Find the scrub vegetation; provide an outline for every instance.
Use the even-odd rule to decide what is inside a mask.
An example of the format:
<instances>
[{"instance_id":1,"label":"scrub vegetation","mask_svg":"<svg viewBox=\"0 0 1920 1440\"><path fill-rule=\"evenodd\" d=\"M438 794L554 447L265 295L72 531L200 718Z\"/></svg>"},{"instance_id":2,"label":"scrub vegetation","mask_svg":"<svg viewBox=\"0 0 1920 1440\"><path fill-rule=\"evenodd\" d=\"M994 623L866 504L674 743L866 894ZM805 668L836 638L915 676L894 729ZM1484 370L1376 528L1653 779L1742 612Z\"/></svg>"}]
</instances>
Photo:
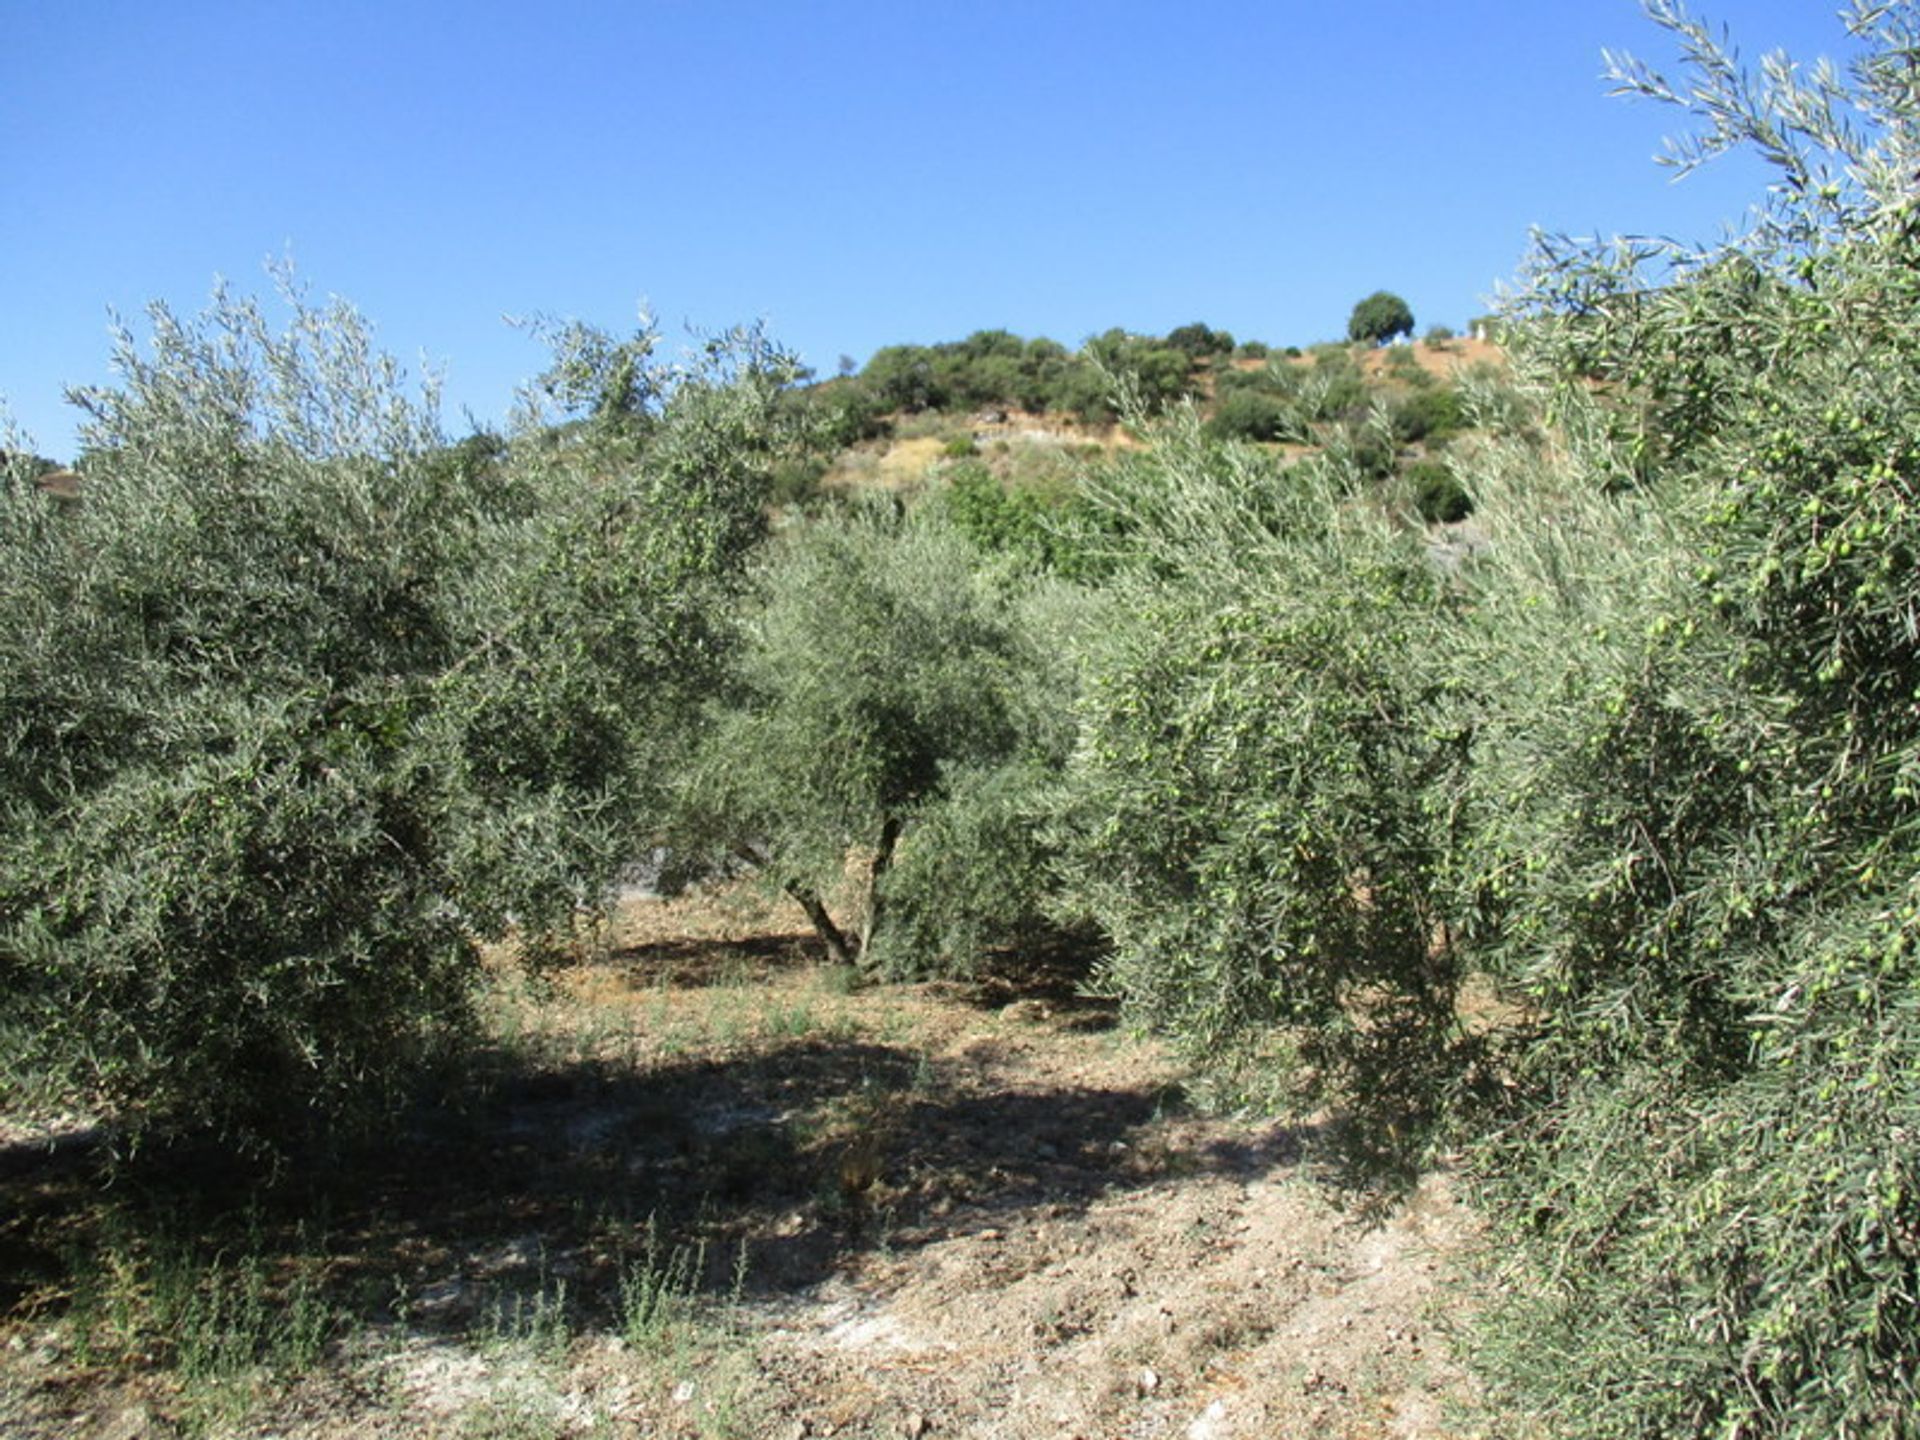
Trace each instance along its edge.
<instances>
[{"instance_id":1,"label":"scrub vegetation","mask_svg":"<svg viewBox=\"0 0 1920 1440\"><path fill-rule=\"evenodd\" d=\"M241 1427L326 1372L442 1405L422 1434L999 1432L990 1413L916 1380L857 1399L847 1345L941 1366L904 1296L951 1307L955 1274L1020 1310L1027 1359L951 1361L976 1391L1075 1355L1063 1423L1093 1433L1383 1432L1639 1436L1914 1436L1920 1428L1920 223L1914 187L1920 9L1854 3L1850 67L1743 69L1718 33L1661 0L1647 10L1687 51L1679 82L1618 58L1617 84L1685 112L1676 165L1752 150L1776 172L1748 233L1708 249L1541 238L1487 342L1429 332L1387 291L1357 304L1347 342L1285 350L1192 323L1159 338L1111 330L1074 349L1001 331L891 348L823 383L753 330L664 356L656 334L541 323L554 355L509 431L451 439L348 307L311 305L285 277L278 321L239 296L122 336L69 471L8 438L0 489L0 1094L9 1324L40 1368L0 1418L51 1435L80 1411L48 1397L93 1387L187 1432ZM1216 1301L1198 1349L1133 1330L1136 1272L1075 1266L1117 1224L1172 1273L1215 1252L1145 1217L1256 1225L1319 1187L1401 1236L1422 1215L1448 1246L1447 1344L1422 1355L1398 1311L1369 1369L1340 1370L1308 1287ZM466 1394L418 1346L454 1334L489 1380ZM893 1271L887 1310L872 1278L905 1250L953 1268ZM1269 1389L1208 1388L1261 1355ZM808 1329L794 1296L850 1307Z\"/></svg>"}]
</instances>

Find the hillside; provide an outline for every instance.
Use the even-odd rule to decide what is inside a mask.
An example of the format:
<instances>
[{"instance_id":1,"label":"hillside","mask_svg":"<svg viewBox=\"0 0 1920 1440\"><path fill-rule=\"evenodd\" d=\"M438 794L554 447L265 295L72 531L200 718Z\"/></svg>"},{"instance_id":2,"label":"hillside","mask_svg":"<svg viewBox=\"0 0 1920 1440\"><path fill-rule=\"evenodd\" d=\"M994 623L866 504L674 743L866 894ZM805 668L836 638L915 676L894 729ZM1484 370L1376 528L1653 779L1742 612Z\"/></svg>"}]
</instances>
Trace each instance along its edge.
<instances>
[{"instance_id":1,"label":"hillside","mask_svg":"<svg viewBox=\"0 0 1920 1440\"><path fill-rule=\"evenodd\" d=\"M1108 374L1126 376L1147 416L1191 402L1213 435L1275 445L1293 459L1342 441L1352 446L1373 480L1406 484L1410 503L1427 519L1461 519L1465 496L1435 467L1450 442L1469 432L1460 401L1462 384L1503 375L1506 361L1498 346L1482 339L1449 337L1391 346L1318 345L1308 350L1231 344L1229 338L1195 325L1184 344L1110 332L1072 355L1050 342L991 332L937 346L897 346L881 351L864 370L816 388L815 403L836 414L844 446L805 477L823 490L911 487L956 469L983 469L1009 488L1058 496L1076 467L1138 444L1138 436L1112 409Z\"/></svg>"}]
</instances>

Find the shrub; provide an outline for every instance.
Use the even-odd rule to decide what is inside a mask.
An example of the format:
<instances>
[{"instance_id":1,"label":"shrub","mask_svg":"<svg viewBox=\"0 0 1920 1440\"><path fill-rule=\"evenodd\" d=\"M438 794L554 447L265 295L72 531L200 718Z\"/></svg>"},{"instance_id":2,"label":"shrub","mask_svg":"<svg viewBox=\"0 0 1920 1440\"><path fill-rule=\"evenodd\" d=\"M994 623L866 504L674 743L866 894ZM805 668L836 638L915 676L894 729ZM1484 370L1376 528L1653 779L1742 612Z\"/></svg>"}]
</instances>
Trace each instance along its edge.
<instances>
[{"instance_id":1,"label":"shrub","mask_svg":"<svg viewBox=\"0 0 1920 1440\"><path fill-rule=\"evenodd\" d=\"M951 393L938 371L934 354L923 346L900 345L885 347L875 353L861 372L861 383L873 396L880 411L900 410L910 412L944 408L952 401Z\"/></svg>"},{"instance_id":2,"label":"shrub","mask_svg":"<svg viewBox=\"0 0 1920 1440\"><path fill-rule=\"evenodd\" d=\"M1420 441L1441 442L1455 436L1463 427L1464 419L1460 397L1454 387L1431 384L1395 398L1389 406L1394 435L1403 445Z\"/></svg>"},{"instance_id":3,"label":"shrub","mask_svg":"<svg viewBox=\"0 0 1920 1440\"><path fill-rule=\"evenodd\" d=\"M1387 375L1404 384L1419 385L1431 384L1431 379L1410 346L1398 346L1391 349L1387 355L1384 368Z\"/></svg>"},{"instance_id":4,"label":"shrub","mask_svg":"<svg viewBox=\"0 0 1920 1440\"><path fill-rule=\"evenodd\" d=\"M1415 510L1427 524L1456 523L1465 519L1474 512L1472 500L1449 466L1442 462L1423 460L1410 465L1405 473Z\"/></svg>"},{"instance_id":5,"label":"shrub","mask_svg":"<svg viewBox=\"0 0 1920 1440\"><path fill-rule=\"evenodd\" d=\"M1066 904L1095 918L1113 945L1102 983L1214 1073L1257 1087L1268 1083L1276 1044L1295 1056L1284 1080L1306 1104L1331 1103L1352 1120L1360 1147L1407 1154L1442 1108L1434 1072L1454 1065L1456 957L1437 937L1436 882L1446 839L1433 798L1459 753L1416 661L1441 617L1442 596L1418 540L1345 498L1352 479L1323 463L1284 471L1256 450L1208 445L1189 418L1096 479L1093 500L1111 511L1124 567L1111 585L1116 616L1089 644L1079 731L1060 806Z\"/></svg>"},{"instance_id":6,"label":"shrub","mask_svg":"<svg viewBox=\"0 0 1920 1440\"><path fill-rule=\"evenodd\" d=\"M1253 392L1288 398L1296 398L1302 389L1301 377L1298 372L1289 367L1269 364L1255 369L1229 369L1218 375L1215 381L1215 399L1224 399L1238 392Z\"/></svg>"},{"instance_id":7,"label":"shrub","mask_svg":"<svg viewBox=\"0 0 1920 1440\"><path fill-rule=\"evenodd\" d=\"M1174 401L1193 392L1193 357L1183 350L1115 328L1087 341L1083 357L1094 362L1095 374L1102 393L1102 404L1109 414L1116 413L1105 395L1117 379L1128 387L1139 408L1146 414L1157 413Z\"/></svg>"},{"instance_id":8,"label":"shrub","mask_svg":"<svg viewBox=\"0 0 1920 1440\"><path fill-rule=\"evenodd\" d=\"M939 498L948 519L977 549L1022 571L1046 571L1068 579L1094 579L1099 573L1099 562L1091 530L1093 518L1075 492L1046 492L1033 486L1001 481L982 465L968 465L951 470L946 488Z\"/></svg>"},{"instance_id":9,"label":"shrub","mask_svg":"<svg viewBox=\"0 0 1920 1440\"><path fill-rule=\"evenodd\" d=\"M1231 354L1235 348L1232 336L1227 332L1213 330L1203 323L1195 323L1175 328L1165 338L1165 347L1183 352L1196 362L1208 360L1214 357Z\"/></svg>"},{"instance_id":10,"label":"shrub","mask_svg":"<svg viewBox=\"0 0 1920 1440\"><path fill-rule=\"evenodd\" d=\"M1294 406L1277 396L1250 388L1231 389L1219 402L1208 424L1208 432L1217 438L1268 442L1304 439L1304 427Z\"/></svg>"},{"instance_id":11,"label":"shrub","mask_svg":"<svg viewBox=\"0 0 1920 1440\"><path fill-rule=\"evenodd\" d=\"M1368 411L1368 389L1363 375L1351 352L1344 345L1316 348L1312 373L1300 392L1310 418L1317 421L1362 420Z\"/></svg>"},{"instance_id":12,"label":"shrub","mask_svg":"<svg viewBox=\"0 0 1920 1440\"><path fill-rule=\"evenodd\" d=\"M1751 143L1786 175L1752 234L1712 255L1547 248L1510 337L1527 368L1554 378L1563 465L1541 476L1540 455L1496 447L1477 464L1473 487L1494 530L1492 563L1469 568L1475 621L1455 653L1487 701L1476 722L1473 845L1488 957L1518 1005L1506 1063L1511 1100L1475 1154L1500 1274L1480 1337L1482 1363L1557 1435L1913 1435L1920 1312L1920 1176L1911 1138L1920 1115L1920 987L1915 978L1920 650L1910 618L1920 606L1920 530L1910 498L1920 417L1915 259L1903 141L1914 115L1903 59L1918 38L1909 6L1853 14L1863 51L1852 76L1781 69L1752 84L1709 31L1670 9L1657 12L1697 60L1684 92L1627 65L1623 84L1693 108L1706 128L1682 159Z\"/></svg>"}]
</instances>

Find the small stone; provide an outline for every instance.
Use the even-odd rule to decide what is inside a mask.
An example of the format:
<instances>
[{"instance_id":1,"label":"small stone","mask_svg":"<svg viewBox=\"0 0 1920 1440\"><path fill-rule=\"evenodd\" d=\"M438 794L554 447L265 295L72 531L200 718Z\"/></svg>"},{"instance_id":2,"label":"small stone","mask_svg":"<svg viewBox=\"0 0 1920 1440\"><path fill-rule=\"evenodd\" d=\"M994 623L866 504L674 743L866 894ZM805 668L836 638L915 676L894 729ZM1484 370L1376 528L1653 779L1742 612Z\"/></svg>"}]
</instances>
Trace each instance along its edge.
<instances>
[{"instance_id":1,"label":"small stone","mask_svg":"<svg viewBox=\"0 0 1920 1440\"><path fill-rule=\"evenodd\" d=\"M1139 1374L1137 1381L1137 1388L1140 1395L1144 1397L1152 1394L1159 1388L1160 1378L1151 1367L1143 1367Z\"/></svg>"},{"instance_id":2,"label":"small stone","mask_svg":"<svg viewBox=\"0 0 1920 1440\"><path fill-rule=\"evenodd\" d=\"M928 1433L931 1427L926 1417L918 1412L911 1412L902 1423L901 1432L908 1440L919 1440Z\"/></svg>"}]
</instances>

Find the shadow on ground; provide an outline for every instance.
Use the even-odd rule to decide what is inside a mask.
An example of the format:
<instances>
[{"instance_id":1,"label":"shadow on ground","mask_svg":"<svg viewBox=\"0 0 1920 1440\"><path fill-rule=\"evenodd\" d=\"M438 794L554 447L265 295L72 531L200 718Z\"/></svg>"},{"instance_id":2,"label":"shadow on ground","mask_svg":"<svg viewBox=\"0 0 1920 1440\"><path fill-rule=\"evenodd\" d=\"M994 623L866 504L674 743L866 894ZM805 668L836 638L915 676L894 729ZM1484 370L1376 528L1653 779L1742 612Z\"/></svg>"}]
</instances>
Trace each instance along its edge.
<instances>
[{"instance_id":1,"label":"shadow on ground","mask_svg":"<svg viewBox=\"0 0 1920 1440\"><path fill-rule=\"evenodd\" d=\"M1177 1151L1155 1137L1183 1103L1177 1090L1147 1079L1133 1086L1024 1082L991 1036L943 1056L865 1036L796 1035L635 1065L603 1060L552 1061L531 1048L495 1047L482 1053L384 1140L299 1158L271 1178L214 1151L181 1146L121 1167L104 1186L97 1140L80 1136L57 1147L0 1147L0 1304L13 1314L56 1315L75 1301L74 1256L113 1252L135 1267L162 1250L198 1252L211 1264L242 1253L265 1275L318 1274L342 1326L401 1322L418 1331L468 1334L509 1297L560 1296L575 1326L611 1320L632 1265L685 1256L691 1283L713 1291L768 1296L807 1288L881 1250L893 1254L989 1224L1006 1229L1082 1211L1099 1197L1176 1176L1221 1172L1249 1178L1298 1159L1298 1134L1275 1130L1267 1140ZM793 944L728 942L642 947L617 958L656 985L711 986L722 969L792 964ZM1110 1007L1081 998L1066 971L1044 965L1024 989L1017 975L993 974L951 998L972 1008L1046 1004L1067 1019L1110 1016Z\"/></svg>"}]
</instances>

